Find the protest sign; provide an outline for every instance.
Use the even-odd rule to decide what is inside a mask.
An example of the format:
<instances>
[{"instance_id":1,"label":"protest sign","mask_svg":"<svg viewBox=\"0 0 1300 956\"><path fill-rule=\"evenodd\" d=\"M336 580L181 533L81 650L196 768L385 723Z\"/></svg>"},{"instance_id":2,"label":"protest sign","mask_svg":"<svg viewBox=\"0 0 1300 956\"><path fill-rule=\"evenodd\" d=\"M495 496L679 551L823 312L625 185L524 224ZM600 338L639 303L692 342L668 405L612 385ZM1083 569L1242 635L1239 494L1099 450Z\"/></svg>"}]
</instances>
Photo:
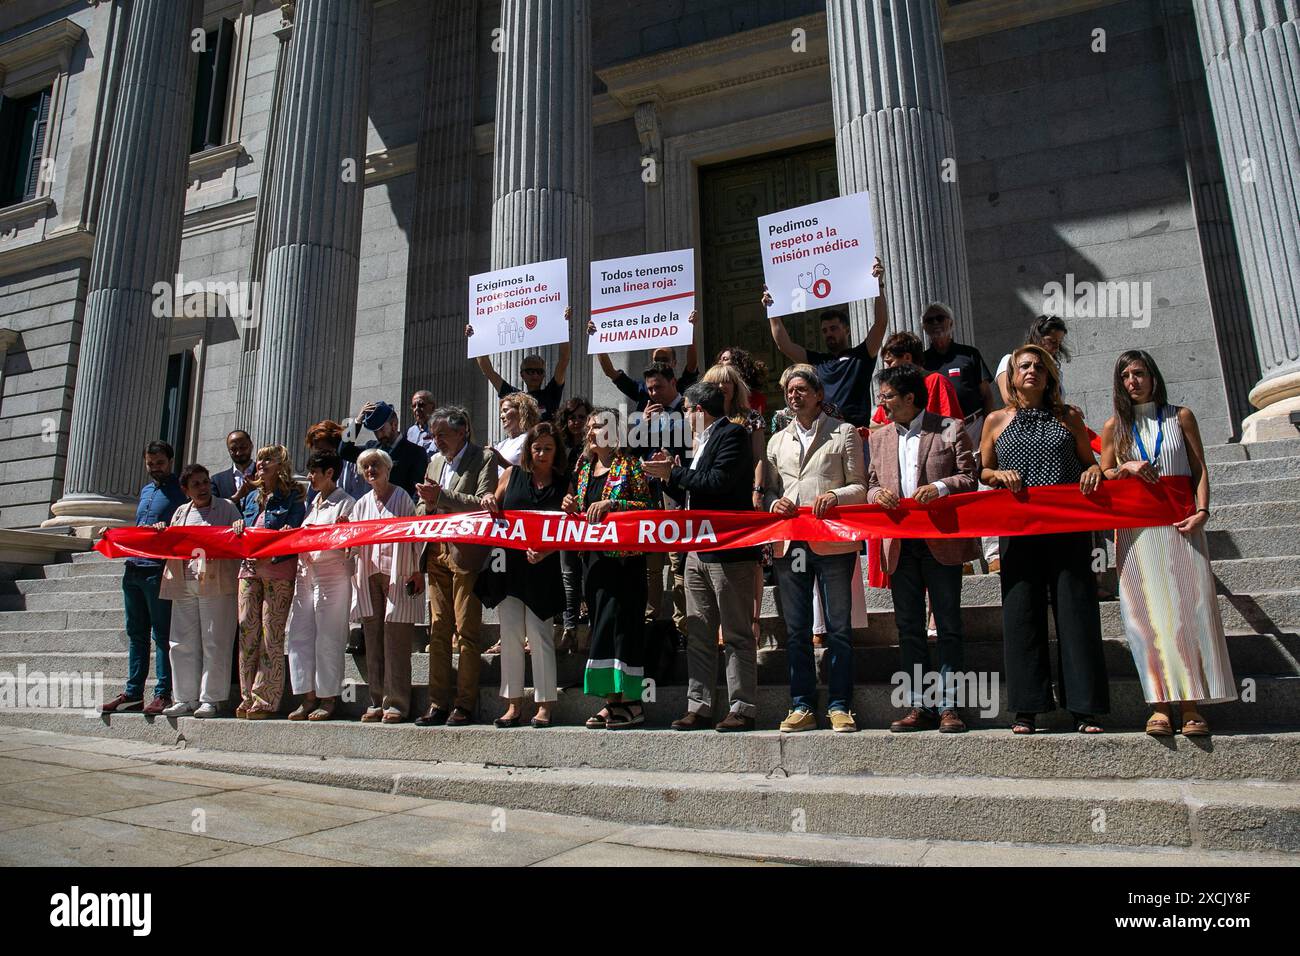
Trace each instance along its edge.
<instances>
[{"instance_id":1,"label":"protest sign","mask_svg":"<svg viewBox=\"0 0 1300 956\"><path fill-rule=\"evenodd\" d=\"M473 358L491 353L531 349L569 340L569 330L564 314L569 298L567 260L562 258L497 270L472 276L469 280L469 324L474 331L468 340L468 357Z\"/></svg>"},{"instance_id":2,"label":"protest sign","mask_svg":"<svg viewBox=\"0 0 1300 956\"><path fill-rule=\"evenodd\" d=\"M588 352L592 354L690 344L694 329L687 319L695 307L694 249L674 251L599 261L591 263L591 319L597 328L588 340Z\"/></svg>"},{"instance_id":3,"label":"protest sign","mask_svg":"<svg viewBox=\"0 0 1300 956\"><path fill-rule=\"evenodd\" d=\"M871 272L876 253L868 193L864 192L812 204L761 217L758 221L765 281L774 303L768 310L768 316L780 316L873 297L879 294L879 285Z\"/></svg>"}]
</instances>

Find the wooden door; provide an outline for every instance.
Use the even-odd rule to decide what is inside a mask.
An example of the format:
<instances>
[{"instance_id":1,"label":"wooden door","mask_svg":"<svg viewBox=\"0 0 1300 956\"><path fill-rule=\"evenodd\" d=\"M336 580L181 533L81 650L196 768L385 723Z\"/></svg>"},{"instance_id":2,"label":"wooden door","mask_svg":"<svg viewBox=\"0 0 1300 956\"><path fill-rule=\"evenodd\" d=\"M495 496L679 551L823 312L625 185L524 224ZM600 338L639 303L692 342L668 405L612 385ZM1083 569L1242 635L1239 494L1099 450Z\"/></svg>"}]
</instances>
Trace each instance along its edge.
<instances>
[{"instance_id":1,"label":"wooden door","mask_svg":"<svg viewBox=\"0 0 1300 956\"><path fill-rule=\"evenodd\" d=\"M767 363L769 373L766 392L769 410L785 404L779 395L779 372L790 363L773 345L765 312L760 303L763 275L757 224L759 216L839 196L834 143L827 142L700 169L701 253L703 283L701 302L704 353L700 363L706 367L722 349L736 344ZM786 316L787 327L793 340L810 348L820 348L819 330L814 311L800 316Z\"/></svg>"}]
</instances>

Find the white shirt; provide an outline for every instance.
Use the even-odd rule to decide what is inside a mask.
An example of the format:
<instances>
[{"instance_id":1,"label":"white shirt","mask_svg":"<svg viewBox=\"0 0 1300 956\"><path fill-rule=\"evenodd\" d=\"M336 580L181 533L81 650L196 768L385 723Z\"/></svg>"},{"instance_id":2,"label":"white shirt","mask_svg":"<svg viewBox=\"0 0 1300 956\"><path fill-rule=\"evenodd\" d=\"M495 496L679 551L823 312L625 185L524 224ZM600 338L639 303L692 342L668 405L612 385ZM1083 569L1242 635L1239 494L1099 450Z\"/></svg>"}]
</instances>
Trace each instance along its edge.
<instances>
[{"instance_id":1,"label":"white shirt","mask_svg":"<svg viewBox=\"0 0 1300 956\"><path fill-rule=\"evenodd\" d=\"M514 438L505 438L494 447L502 458L512 465L519 465L528 433L527 430Z\"/></svg>"},{"instance_id":2,"label":"white shirt","mask_svg":"<svg viewBox=\"0 0 1300 956\"><path fill-rule=\"evenodd\" d=\"M710 423L700 435L698 444L694 447L693 456L688 470L695 471L697 469L705 448L710 438L716 427L723 419L719 418ZM685 507L689 509L691 507L689 491L686 496Z\"/></svg>"},{"instance_id":3,"label":"white shirt","mask_svg":"<svg viewBox=\"0 0 1300 956\"><path fill-rule=\"evenodd\" d=\"M439 486L447 489L458 474L461 462L469 443L467 439L462 445L461 448L451 460L445 462L439 478Z\"/></svg>"},{"instance_id":4,"label":"white shirt","mask_svg":"<svg viewBox=\"0 0 1300 956\"><path fill-rule=\"evenodd\" d=\"M309 506L302 527L336 524L346 518L350 518L355 506L355 499L340 487L336 487L328 496L316 495ZM306 552L301 557L312 563L342 562L346 560L347 551L340 549Z\"/></svg>"},{"instance_id":5,"label":"white shirt","mask_svg":"<svg viewBox=\"0 0 1300 956\"><path fill-rule=\"evenodd\" d=\"M432 433L428 431L417 423L415 423L406 430L405 436L408 441L423 448L427 455L432 455L436 450Z\"/></svg>"},{"instance_id":6,"label":"white shirt","mask_svg":"<svg viewBox=\"0 0 1300 956\"><path fill-rule=\"evenodd\" d=\"M801 447L801 462L805 459L825 416L825 412L821 412L808 429L804 429L797 417L792 420L792 424Z\"/></svg>"},{"instance_id":7,"label":"white shirt","mask_svg":"<svg viewBox=\"0 0 1300 956\"><path fill-rule=\"evenodd\" d=\"M900 498L913 498L918 487L919 475L919 449L924 410L920 410L907 428L895 423L895 427L900 431L898 446L898 463L900 479ZM941 480L933 483L940 497L946 496L950 491Z\"/></svg>"}]
</instances>

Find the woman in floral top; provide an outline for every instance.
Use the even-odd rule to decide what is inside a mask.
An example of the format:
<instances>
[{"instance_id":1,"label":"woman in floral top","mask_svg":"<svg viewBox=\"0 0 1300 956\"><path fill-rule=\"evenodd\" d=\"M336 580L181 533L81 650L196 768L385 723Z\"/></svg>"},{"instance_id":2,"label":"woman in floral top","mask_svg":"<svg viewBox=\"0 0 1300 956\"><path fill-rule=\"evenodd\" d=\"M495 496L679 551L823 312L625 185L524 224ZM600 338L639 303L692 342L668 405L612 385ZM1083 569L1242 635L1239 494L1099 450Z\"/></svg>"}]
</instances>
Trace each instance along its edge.
<instances>
[{"instance_id":1,"label":"woman in floral top","mask_svg":"<svg viewBox=\"0 0 1300 956\"><path fill-rule=\"evenodd\" d=\"M606 705L585 723L590 729L621 729L645 723L641 695L644 678L645 633L644 611L647 594L646 558L643 552L605 551L584 551L584 585L591 625L590 649L584 677L585 693L606 698ZM585 438L586 447L563 505L565 512L585 514L590 523L600 523L612 511L651 508L652 494L640 460L618 446L618 414L610 409L595 409L588 417Z\"/></svg>"}]
</instances>

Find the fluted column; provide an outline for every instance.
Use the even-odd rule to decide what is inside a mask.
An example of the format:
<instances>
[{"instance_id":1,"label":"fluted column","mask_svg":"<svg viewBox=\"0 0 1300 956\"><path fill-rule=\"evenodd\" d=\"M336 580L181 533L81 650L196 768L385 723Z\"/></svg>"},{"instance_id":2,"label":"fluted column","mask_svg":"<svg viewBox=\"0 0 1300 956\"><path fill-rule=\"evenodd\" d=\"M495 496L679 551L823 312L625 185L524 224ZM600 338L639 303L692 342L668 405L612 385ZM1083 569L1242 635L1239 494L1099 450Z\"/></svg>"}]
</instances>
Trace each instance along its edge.
<instances>
[{"instance_id":1,"label":"fluted column","mask_svg":"<svg viewBox=\"0 0 1300 956\"><path fill-rule=\"evenodd\" d=\"M495 140L491 259L493 269L564 257L569 259L570 304L576 317L572 324L573 359L568 372L566 395L590 395L591 369L585 358L585 318L588 307L588 273L591 254L591 57L589 0L503 0L500 11L504 45L498 73ZM517 382L520 352L493 355L493 363L507 381ZM552 370L558 349L553 346L540 350ZM496 435L496 415L488 415L490 426ZM496 398L492 394L488 407L494 410Z\"/></svg>"},{"instance_id":2,"label":"fluted column","mask_svg":"<svg viewBox=\"0 0 1300 956\"><path fill-rule=\"evenodd\" d=\"M421 389L433 389L440 402L464 403L475 415L482 410L481 375L475 363L465 359L466 346L463 332L467 319L467 276L481 270L471 267L476 159L474 132L477 92L478 0L444 0L427 12L433 21L425 98L416 159L416 186L411 228L407 289L408 320L403 354L402 399Z\"/></svg>"},{"instance_id":3,"label":"fluted column","mask_svg":"<svg viewBox=\"0 0 1300 956\"><path fill-rule=\"evenodd\" d=\"M950 119L946 70L936 0L827 0L832 96L841 195L869 190L879 252L887 267L886 288L894 327L921 332L920 317L927 302L944 301L955 311L955 338L970 342L973 332L960 190L955 175L955 146ZM855 324L862 326L865 304L854 305Z\"/></svg>"},{"instance_id":4,"label":"fluted column","mask_svg":"<svg viewBox=\"0 0 1300 956\"><path fill-rule=\"evenodd\" d=\"M1295 165L1300 149L1300 9L1294 0L1195 0L1197 25L1231 208L1263 378L1251 389L1250 402L1259 410L1243 422L1243 442L1298 437L1288 415L1300 410L1300 189L1300 172Z\"/></svg>"},{"instance_id":5,"label":"fluted column","mask_svg":"<svg viewBox=\"0 0 1300 956\"><path fill-rule=\"evenodd\" d=\"M202 0L135 0L129 5L125 55L113 116L88 282L62 498L54 504L47 526L99 527L133 522L137 492L146 479L141 461L144 445L158 436L170 333L172 296L162 316L154 315L155 282L172 283L179 258L196 65L189 31L199 23Z\"/></svg>"},{"instance_id":6,"label":"fluted column","mask_svg":"<svg viewBox=\"0 0 1300 956\"><path fill-rule=\"evenodd\" d=\"M288 54L284 101L277 134L275 182L262 291L256 392L252 430L256 444L280 443L300 449L307 425L324 417L347 415L351 386L364 183L371 0L297 0Z\"/></svg>"}]
</instances>

